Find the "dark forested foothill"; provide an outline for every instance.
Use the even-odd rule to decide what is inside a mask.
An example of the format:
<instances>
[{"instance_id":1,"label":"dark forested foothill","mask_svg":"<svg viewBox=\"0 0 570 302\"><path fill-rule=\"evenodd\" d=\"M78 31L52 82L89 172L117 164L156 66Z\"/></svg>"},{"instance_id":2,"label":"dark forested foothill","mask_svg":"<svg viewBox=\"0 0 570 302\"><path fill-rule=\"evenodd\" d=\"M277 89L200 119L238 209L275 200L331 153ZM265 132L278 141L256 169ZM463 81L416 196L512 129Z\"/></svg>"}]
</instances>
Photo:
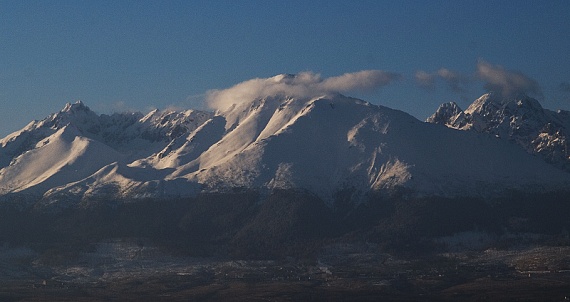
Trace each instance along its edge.
<instances>
[{"instance_id":1,"label":"dark forested foothill","mask_svg":"<svg viewBox=\"0 0 570 302\"><path fill-rule=\"evenodd\" d=\"M383 298L402 301L429 300L471 301L475 299L524 297L532 301L559 301L570 284L570 229L568 192L529 195L514 191L494 199L426 197L371 195L364 199L352 200L349 194L339 194L335 203L330 204L307 192L288 190L276 190L268 194L245 190L231 192L202 194L192 198L120 200L89 200L64 208L41 202L3 202L0 206L0 272L0 299L17 300L42 295L40 301L66 298L99 301L113 297L154 299L251 301L252 297L275 300L302 299L330 301L347 299L368 301Z\"/></svg>"},{"instance_id":2,"label":"dark forested foothill","mask_svg":"<svg viewBox=\"0 0 570 302\"><path fill-rule=\"evenodd\" d=\"M336 204L329 205L314 195L297 191L278 190L268 194L249 191L202 194L193 198L169 199L113 200L93 202L85 201L73 207L53 209L31 205L23 208L7 202L0 205L0 241L18 245L76 248L80 250L100 241L116 238L141 238L177 252L195 256L220 256L241 259L273 259L287 257L314 257L322 245L332 242L373 242L384 247L387 252L424 253L446 249L435 239L471 231L482 232L494 239L489 244L500 244L504 234L541 234L545 238L564 238L570 229L570 195L565 192L532 195L513 192L494 199L426 197L413 199L400 197L369 196L368 200L356 202L340 198Z\"/></svg>"}]
</instances>

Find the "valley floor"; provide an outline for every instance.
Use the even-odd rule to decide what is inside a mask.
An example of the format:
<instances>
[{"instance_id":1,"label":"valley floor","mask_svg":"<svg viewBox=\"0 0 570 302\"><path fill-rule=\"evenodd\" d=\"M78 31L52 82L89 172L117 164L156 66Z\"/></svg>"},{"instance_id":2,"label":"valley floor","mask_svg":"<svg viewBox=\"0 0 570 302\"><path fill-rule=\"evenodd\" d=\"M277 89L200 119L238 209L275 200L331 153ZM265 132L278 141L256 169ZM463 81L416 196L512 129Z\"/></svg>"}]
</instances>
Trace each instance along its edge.
<instances>
[{"instance_id":1,"label":"valley floor","mask_svg":"<svg viewBox=\"0 0 570 302\"><path fill-rule=\"evenodd\" d=\"M352 279L323 284L321 280L309 281L243 281L233 280L222 282L215 280L205 284L200 280L189 279L173 276L162 276L158 278L127 280L110 284L101 283L80 285L64 283L60 285L32 286L28 283L17 282L2 284L0 290L0 300L5 301L566 301L570 285L570 275L548 275L537 279L507 278L499 279L484 277L462 283L444 283L423 279L414 279L413 282L430 284L396 286L396 285L371 284L370 280L364 281Z\"/></svg>"},{"instance_id":2,"label":"valley floor","mask_svg":"<svg viewBox=\"0 0 570 302\"><path fill-rule=\"evenodd\" d=\"M127 240L98 243L91 251L63 259L50 258L29 249L5 246L0 249L0 301L7 301L214 301L374 301L382 300L399 301L562 301L570 299L570 247L532 247L504 250L491 249L477 252L459 252L416 257L399 257L374 251L374 247L365 245L353 246L345 244L327 247L314 261L300 261L290 258L278 261L246 261L206 258L191 258L173 255L158 248Z\"/></svg>"}]
</instances>

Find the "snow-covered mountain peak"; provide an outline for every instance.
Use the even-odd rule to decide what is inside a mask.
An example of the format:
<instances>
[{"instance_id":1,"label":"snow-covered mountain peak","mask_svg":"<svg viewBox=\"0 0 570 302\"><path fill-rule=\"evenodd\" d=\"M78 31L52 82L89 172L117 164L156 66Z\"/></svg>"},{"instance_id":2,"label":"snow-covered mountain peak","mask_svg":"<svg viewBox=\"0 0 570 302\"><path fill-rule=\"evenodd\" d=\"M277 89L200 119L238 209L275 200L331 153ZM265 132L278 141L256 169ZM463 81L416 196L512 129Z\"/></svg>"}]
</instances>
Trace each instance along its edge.
<instances>
[{"instance_id":1,"label":"snow-covered mountain peak","mask_svg":"<svg viewBox=\"0 0 570 302\"><path fill-rule=\"evenodd\" d=\"M516 97L507 98L503 98L498 94L491 92L480 97L471 104L464 112L471 115L475 114L486 115L494 114L498 111L507 111L507 114L521 110L539 112L543 110L543 108L537 99L535 99L524 94L517 95Z\"/></svg>"},{"instance_id":2,"label":"snow-covered mountain peak","mask_svg":"<svg viewBox=\"0 0 570 302\"><path fill-rule=\"evenodd\" d=\"M426 121L430 123L440 124L444 124L452 117L456 116L463 111L461 109L455 102L447 102L449 103L445 103L441 104L434 114L427 119Z\"/></svg>"},{"instance_id":3,"label":"snow-covered mountain peak","mask_svg":"<svg viewBox=\"0 0 570 302\"><path fill-rule=\"evenodd\" d=\"M91 198L93 194L110 194L115 197L152 196L181 196L201 191L218 191L245 188L255 190L296 189L309 191L330 202L340 190L354 192L355 196L362 196L373 190L389 194L400 191L423 195L464 195L481 194L494 185L500 189L533 186L548 188L570 185L570 176L523 152L511 144L477 133L455 131L421 122L407 113L334 93L312 94L292 96L276 93L238 102L224 111L215 113L192 110L155 110L145 115L138 113L119 113L111 115L97 115L82 103L68 104L63 110L31 124L1 141L0 156L0 193L28 192L42 195L51 200ZM523 132L526 124L500 117L507 111L537 108L533 102L501 103L488 95L478 100L478 108L488 108L465 114L454 102L440 106L437 123L451 124L460 123L465 129L476 123L483 130L499 124L519 125L516 131ZM563 133L551 127L534 142L544 151L564 141ZM283 81L297 81L290 75L282 75L274 80ZM546 116L552 113L542 110Z\"/></svg>"},{"instance_id":4,"label":"snow-covered mountain peak","mask_svg":"<svg viewBox=\"0 0 570 302\"><path fill-rule=\"evenodd\" d=\"M40 126L47 126L55 129L59 129L69 124L71 124L81 131L91 132L89 131L98 124L99 116L88 107L84 105L81 101L78 101L73 104L67 103L65 107L59 112L43 120Z\"/></svg>"},{"instance_id":5,"label":"snow-covered mountain peak","mask_svg":"<svg viewBox=\"0 0 570 302\"><path fill-rule=\"evenodd\" d=\"M536 168L512 162L516 156L519 163L525 156L513 151L511 147L500 145L498 152L493 142L426 125L406 113L336 94L331 96L306 99L300 98L282 99L276 109L274 100L268 99L255 100L253 108L235 127L228 129L218 142L188 164L176 169L171 178L181 177L204 184L209 189L238 187L255 188L302 188L330 200L335 191L343 188L363 193L373 189L388 192L400 187L421 191L426 194L454 194L476 190L477 184L458 179L478 179L478 183L515 183L524 179L525 183L535 181L524 175L537 173ZM496 166L504 166L500 172Z\"/></svg>"},{"instance_id":6,"label":"snow-covered mountain peak","mask_svg":"<svg viewBox=\"0 0 570 302\"><path fill-rule=\"evenodd\" d=\"M513 142L519 145L526 151L533 154L539 154L548 162L570 171L570 159L566 139L570 125L570 113L560 110L556 112L543 108L538 100L525 95L521 95L515 98L503 99L497 94L490 93L482 96L476 100L464 111L456 110L458 107L451 110L449 105L444 104L430 117L426 121L430 123L445 125L448 127L463 130L472 130L487 133Z\"/></svg>"},{"instance_id":7,"label":"snow-covered mountain peak","mask_svg":"<svg viewBox=\"0 0 570 302\"><path fill-rule=\"evenodd\" d=\"M81 100L79 100L74 103L66 103L65 107L59 112L71 112L86 111L90 111L90 108L85 105Z\"/></svg>"},{"instance_id":8,"label":"snow-covered mountain peak","mask_svg":"<svg viewBox=\"0 0 570 302\"><path fill-rule=\"evenodd\" d=\"M143 117L139 120L144 123L154 118L160 114L160 110L156 108L149 112Z\"/></svg>"},{"instance_id":9,"label":"snow-covered mountain peak","mask_svg":"<svg viewBox=\"0 0 570 302\"><path fill-rule=\"evenodd\" d=\"M483 95L474 101L465 111L465 113L470 114L483 114L494 111L502 106L502 100L498 94L491 92Z\"/></svg>"}]
</instances>

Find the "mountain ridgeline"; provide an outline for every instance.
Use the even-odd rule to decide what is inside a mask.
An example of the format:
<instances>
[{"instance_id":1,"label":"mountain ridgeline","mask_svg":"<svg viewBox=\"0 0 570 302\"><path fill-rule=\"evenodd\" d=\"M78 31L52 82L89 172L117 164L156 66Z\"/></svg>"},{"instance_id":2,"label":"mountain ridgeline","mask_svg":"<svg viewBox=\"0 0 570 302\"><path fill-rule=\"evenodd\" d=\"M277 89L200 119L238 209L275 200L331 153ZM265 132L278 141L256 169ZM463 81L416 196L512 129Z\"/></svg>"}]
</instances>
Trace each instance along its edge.
<instances>
[{"instance_id":1,"label":"mountain ridgeline","mask_svg":"<svg viewBox=\"0 0 570 302\"><path fill-rule=\"evenodd\" d=\"M338 94L308 98L277 95L235 104L224 111L153 111L145 115L137 113L96 114L81 102L75 103L0 140L0 241L17 242L88 241L93 242L116 237L145 237L199 255L225 254L258 258L310 253L324 242L362 240L378 242L392 249L410 249L410 241L417 248L438 245L427 239L476 230L497 234L501 232L559 234L570 228L566 214L570 209L570 178L566 139L570 118L569 112L545 110L535 99L500 100L493 94L484 95L463 112L455 103L444 104L424 123L406 113Z\"/></svg>"},{"instance_id":2,"label":"mountain ridgeline","mask_svg":"<svg viewBox=\"0 0 570 302\"><path fill-rule=\"evenodd\" d=\"M341 192L351 191L355 200L372 193L388 195L404 192L411 196L479 196L490 197L505 190L523 189L550 191L570 187L570 174L564 172L568 165L565 137L570 118L566 111L557 113L542 109L536 100L527 98L502 103L489 94L480 98L463 113L455 104L445 104L425 123L403 112L340 95L327 95L315 98L268 97L234 105L224 112L211 113L192 110L162 112L155 110L144 116L138 113L123 113L111 115L97 115L81 102L66 105L64 109L40 121L35 121L0 141L0 194L34 196L50 203L72 204L94 198L156 198L187 197L206 192L225 192L242 189L267 192L276 189L295 189L309 192L330 203ZM472 131L456 131L451 128ZM430 123L447 125L442 127Z\"/></svg>"},{"instance_id":3,"label":"mountain ridgeline","mask_svg":"<svg viewBox=\"0 0 570 302\"><path fill-rule=\"evenodd\" d=\"M567 140L570 127L570 112L562 110L554 111L543 108L537 100L524 95L513 99L502 99L494 93L488 93L479 98L463 112L454 102L442 104L434 114L427 119L428 123L440 124L454 129L475 131L481 133L486 133L515 143L531 154L537 155L549 163L570 172L570 153Z\"/></svg>"}]
</instances>

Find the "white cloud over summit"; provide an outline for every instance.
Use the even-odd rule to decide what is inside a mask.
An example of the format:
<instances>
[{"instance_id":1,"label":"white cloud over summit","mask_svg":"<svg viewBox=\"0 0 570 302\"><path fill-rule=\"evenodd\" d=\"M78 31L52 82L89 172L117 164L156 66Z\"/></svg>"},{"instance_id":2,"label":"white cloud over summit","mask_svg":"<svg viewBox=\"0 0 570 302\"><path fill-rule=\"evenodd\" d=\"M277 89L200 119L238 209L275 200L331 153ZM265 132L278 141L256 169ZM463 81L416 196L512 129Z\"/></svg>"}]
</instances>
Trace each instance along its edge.
<instances>
[{"instance_id":1,"label":"white cloud over summit","mask_svg":"<svg viewBox=\"0 0 570 302\"><path fill-rule=\"evenodd\" d=\"M542 91L538 83L533 79L517 71L507 70L501 66L491 64L483 60L479 60L477 67L477 76L484 82L484 86L487 90L501 93L502 96L506 98L514 97L521 94L542 96Z\"/></svg>"},{"instance_id":2,"label":"white cloud over summit","mask_svg":"<svg viewBox=\"0 0 570 302\"><path fill-rule=\"evenodd\" d=\"M523 94L527 95L542 96L542 91L539 85L535 80L520 72L506 69L499 65L493 65L481 59L477 63L475 75L467 75L444 68L441 68L435 72L431 73L421 70L416 71L414 78L419 87L430 90L435 89L437 81L441 80L446 83L450 90L459 93L463 93L467 92L467 86L473 82L481 82L486 90L496 92L507 98L511 98Z\"/></svg>"},{"instance_id":3,"label":"white cloud over summit","mask_svg":"<svg viewBox=\"0 0 570 302\"><path fill-rule=\"evenodd\" d=\"M302 98L310 98L333 93L344 93L360 91L371 91L390 84L403 78L400 73L390 72L379 70L364 70L333 77L323 78L320 74L309 71L293 74L283 74L268 78L256 78L239 83L226 89L210 90L205 95L206 105L214 110L224 111L234 104L246 104L260 98L275 96L286 96ZM538 96L542 96L541 88L535 80L520 72L506 69L499 65L494 65L480 59L477 64L475 73L468 75L442 67L436 71L430 73L419 69L414 76L415 82L424 89L433 90L438 82L444 83L451 91L464 95L467 91L469 85L474 82L483 83L485 90L497 92L507 99L522 94ZM561 90L567 86L561 86Z\"/></svg>"},{"instance_id":4,"label":"white cloud over summit","mask_svg":"<svg viewBox=\"0 0 570 302\"><path fill-rule=\"evenodd\" d=\"M206 96L207 105L214 109L223 111L232 105L246 102L250 102L256 99L271 96L283 95L294 97L305 97L309 98L331 93L341 93L353 91L371 91L389 84L402 78L401 74L377 70L366 70L357 72L344 74L340 76L325 78L323 79L319 74L311 72L302 72L295 75L279 75L269 78L258 78L245 81L226 89L209 91Z\"/></svg>"}]
</instances>

